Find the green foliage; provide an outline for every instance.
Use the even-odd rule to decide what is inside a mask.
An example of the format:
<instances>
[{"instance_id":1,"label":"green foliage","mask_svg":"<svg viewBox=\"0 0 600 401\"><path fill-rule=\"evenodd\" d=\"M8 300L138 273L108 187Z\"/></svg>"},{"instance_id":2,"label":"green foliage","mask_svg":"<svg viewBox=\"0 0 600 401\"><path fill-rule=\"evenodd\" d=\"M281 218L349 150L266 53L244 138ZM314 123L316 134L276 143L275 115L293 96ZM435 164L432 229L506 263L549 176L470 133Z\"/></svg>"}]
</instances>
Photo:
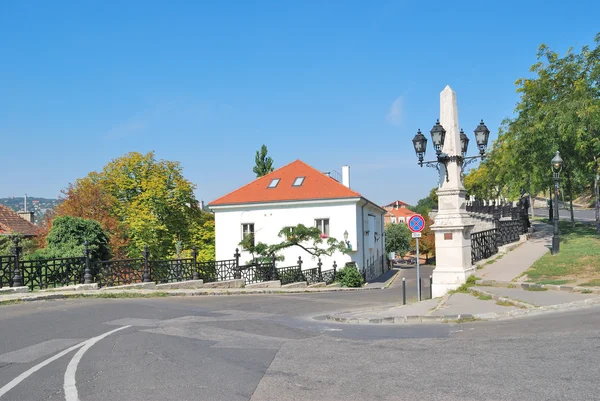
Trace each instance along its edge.
<instances>
[{"instance_id":1,"label":"green foliage","mask_svg":"<svg viewBox=\"0 0 600 401\"><path fill-rule=\"evenodd\" d=\"M452 292L465 293L469 293L469 288L475 286L478 279L476 276L472 275L467 278L466 283L463 284L454 291Z\"/></svg>"},{"instance_id":2,"label":"green foliage","mask_svg":"<svg viewBox=\"0 0 600 401\"><path fill-rule=\"evenodd\" d=\"M438 204L437 187L431 189L427 197L423 198L418 201L416 206L410 206L408 207L410 210L423 216L428 216L430 211L438 208Z\"/></svg>"},{"instance_id":3,"label":"green foliage","mask_svg":"<svg viewBox=\"0 0 600 401\"><path fill-rule=\"evenodd\" d=\"M579 280L593 279L600 277L600 238L598 238L593 226L586 224L576 224L575 227L564 221L559 221L559 230L561 234L560 252L556 255L547 254L543 256L532 265L530 269L525 272L529 280L539 283L551 280L563 280L573 278Z\"/></svg>"},{"instance_id":4,"label":"green foliage","mask_svg":"<svg viewBox=\"0 0 600 401\"><path fill-rule=\"evenodd\" d=\"M336 281L340 283L341 286L346 287L362 287L364 283L364 279L363 277L354 264L348 264L336 273Z\"/></svg>"},{"instance_id":5,"label":"green foliage","mask_svg":"<svg viewBox=\"0 0 600 401\"><path fill-rule=\"evenodd\" d=\"M531 68L534 77L519 79L516 83L520 100L516 106L514 118L506 119L499 130L498 137L487 156L478 169L472 171L465 177L465 187L469 194L488 199L500 196L513 200L518 198L523 188L531 194L549 191L553 184L550 162L556 151L560 151L564 164L561 176L561 194L568 200L591 186L595 176L600 170L600 33L595 38L595 49L584 45L579 52L570 49L562 56L554 52L546 45L539 46L537 61Z\"/></svg>"},{"instance_id":6,"label":"green foliage","mask_svg":"<svg viewBox=\"0 0 600 401\"><path fill-rule=\"evenodd\" d=\"M411 233L406 224L388 224L385 228L385 249L389 252L394 252L400 255L403 255L410 250L410 243L412 238Z\"/></svg>"},{"instance_id":7,"label":"green foliage","mask_svg":"<svg viewBox=\"0 0 600 401\"><path fill-rule=\"evenodd\" d=\"M255 166L253 167L253 171L257 177L261 177L270 173L274 171L273 163L273 159L267 155L268 151L266 145L263 144L260 150L256 151L255 162Z\"/></svg>"},{"instance_id":8,"label":"green foliage","mask_svg":"<svg viewBox=\"0 0 600 401\"><path fill-rule=\"evenodd\" d=\"M296 226L283 228L279 233L278 236L283 239L280 243L270 245L259 242L252 245L253 239L251 236L247 236L239 243L241 247L251 253L254 261L270 261L274 256L277 261L283 261L284 257L280 254L282 250L293 246L299 247L314 257L329 256L336 252L348 253L349 249L343 241L339 241L332 237L322 238L320 229L316 227L307 227L300 224Z\"/></svg>"},{"instance_id":9,"label":"green foliage","mask_svg":"<svg viewBox=\"0 0 600 401\"><path fill-rule=\"evenodd\" d=\"M110 254L108 244L108 237L98 222L81 218L69 216L61 216L54 219L49 233L46 239L47 243L47 247L39 250L32 254L28 259L35 260L55 258L80 257L83 255L84 242L88 241L88 246L91 251L91 258L94 260L106 260L110 258Z\"/></svg>"},{"instance_id":10,"label":"green foliage","mask_svg":"<svg viewBox=\"0 0 600 401\"><path fill-rule=\"evenodd\" d=\"M2 235L0 238L0 256L7 256L12 254L11 249L14 245L13 238L15 237L11 235ZM22 255L25 256L29 255L36 251L36 244L35 240L27 238L23 238L22 236L18 236L20 239L19 244L22 248Z\"/></svg>"}]
</instances>

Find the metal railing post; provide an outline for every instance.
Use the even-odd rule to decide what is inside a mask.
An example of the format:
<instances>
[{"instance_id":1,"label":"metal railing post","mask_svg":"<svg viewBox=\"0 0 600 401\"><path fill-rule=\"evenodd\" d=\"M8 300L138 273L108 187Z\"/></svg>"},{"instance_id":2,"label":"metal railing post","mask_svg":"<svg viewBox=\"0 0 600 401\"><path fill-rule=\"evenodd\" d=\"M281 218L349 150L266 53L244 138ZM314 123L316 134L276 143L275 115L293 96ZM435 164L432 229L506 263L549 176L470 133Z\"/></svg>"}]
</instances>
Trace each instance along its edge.
<instances>
[{"instance_id":1,"label":"metal railing post","mask_svg":"<svg viewBox=\"0 0 600 401\"><path fill-rule=\"evenodd\" d=\"M195 280L199 280L200 278L197 265L197 247L194 245L192 248L192 270L193 268L192 279Z\"/></svg>"},{"instance_id":2,"label":"metal railing post","mask_svg":"<svg viewBox=\"0 0 600 401\"><path fill-rule=\"evenodd\" d=\"M147 282L151 282L151 277L149 269L149 249L147 245L145 245L142 253L144 260L144 272L142 277L142 281L145 283Z\"/></svg>"},{"instance_id":3,"label":"metal railing post","mask_svg":"<svg viewBox=\"0 0 600 401\"><path fill-rule=\"evenodd\" d=\"M241 274L239 262L240 255L239 250L240 249L236 248L234 256L235 260L234 277L234 279L241 279Z\"/></svg>"},{"instance_id":4,"label":"metal railing post","mask_svg":"<svg viewBox=\"0 0 600 401\"><path fill-rule=\"evenodd\" d=\"M333 263L333 282L335 282L337 273L337 264L335 260Z\"/></svg>"},{"instance_id":5,"label":"metal railing post","mask_svg":"<svg viewBox=\"0 0 600 401\"><path fill-rule=\"evenodd\" d=\"M403 305L406 305L406 282L404 276L402 279L402 285L403 301Z\"/></svg>"},{"instance_id":6,"label":"metal railing post","mask_svg":"<svg viewBox=\"0 0 600 401\"><path fill-rule=\"evenodd\" d=\"M91 251L88 246L88 242L87 239L84 243L83 255L84 259L84 284L92 284L93 282L93 276L90 267L90 255Z\"/></svg>"},{"instance_id":7,"label":"metal railing post","mask_svg":"<svg viewBox=\"0 0 600 401\"><path fill-rule=\"evenodd\" d=\"M318 258L317 269L318 278L318 282L322 282L322 263L320 258Z\"/></svg>"},{"instance_id":8,"label":"metal railing post","mask_svg":"<svg viewBox=\"0 0 600 401\"><path fill-rule=\"evenodd\" d=\"M276 256L274 254L272 257L271 276L271 280L277 280L276 260Z\"/></svg>"},{"instance_id":9,"label":"metal railing post","mask_svg":"<svg viewBox=\"0 0 600 401\"><path fill-rule=\"evenodd\" d=\"M14 236L13 241L14 245L11 249L14 256L13 278L12 279L13 282L12 287L23 287L23 278L21 274L20 267L20 256L22 248L19 244L19 238Z\"/></svg>"}]
</instances>

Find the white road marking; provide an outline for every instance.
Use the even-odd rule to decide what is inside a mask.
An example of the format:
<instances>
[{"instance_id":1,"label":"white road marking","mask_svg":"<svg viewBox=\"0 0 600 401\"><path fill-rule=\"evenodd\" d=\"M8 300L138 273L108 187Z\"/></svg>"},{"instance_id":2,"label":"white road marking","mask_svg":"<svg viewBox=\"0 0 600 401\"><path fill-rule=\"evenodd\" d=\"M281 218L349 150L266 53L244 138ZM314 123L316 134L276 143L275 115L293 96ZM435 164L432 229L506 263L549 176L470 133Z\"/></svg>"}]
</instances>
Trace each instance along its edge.
<instances>
[{"instance_id":1,"label":"white road marking","mask_svg":"<svg viewBox=\"0 0 600 401\"><path fill-rule=\"evenodd\" d=\"M84 346L89 342L97 339L94 343L100 339L105 337L115 332L132 326L126 326L108 332L101 336L92 338L75 345L45 360L29 369L21 374L1 388L0 389L0 398L34 373L56 360L69 353L75 350Z\"/></svg>"},{"instance_id":2,"label":"white road marking","mask_svg":"<svg viewBox=\"0 0 600 401\"><path fill-rule=\"evenodd\" d=\"M88 350L99 341L112 334L121 330L132 327L130 324L113 330L96 337L90 339L86 341L84 346L75 354L66 369L64 377L64 389L66 401L79 401L77 388L76 387L76 373L78 365L82 357L85 353Z\"/></svg>"},{"instance_id":3,"label":"white road marking","mask_svg":"<svg viewBox=\"0 0 600 401\"><path fill-rule=\"evenodd\" d=\"M48 359L36 365L23 373L1 388L0 389L0 397L1 397L28 377L40 369L70 352L84 345L85 341L63 351Z\"/></svg>"}]
</instances>

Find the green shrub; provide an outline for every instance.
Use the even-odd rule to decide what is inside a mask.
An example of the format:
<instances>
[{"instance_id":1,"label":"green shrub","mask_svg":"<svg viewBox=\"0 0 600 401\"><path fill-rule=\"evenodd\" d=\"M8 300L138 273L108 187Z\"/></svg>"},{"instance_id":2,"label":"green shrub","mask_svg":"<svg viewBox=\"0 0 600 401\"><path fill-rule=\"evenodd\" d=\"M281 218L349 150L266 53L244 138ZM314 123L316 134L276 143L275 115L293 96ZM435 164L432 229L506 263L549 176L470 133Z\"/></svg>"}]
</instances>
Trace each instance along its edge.
<instances>
[{"instance_id":1,"label":"green shrub","mask_svg":"<svg viewBox=\"0 0 600 401\"><path fill-rule=\"evenodd\" d=\"M337 272L336 276L336 280L344 287L360 287L364 284L364 280L361 274L358 270L354 264L346 264L346 266Z\"/></svg>"}]
</instances>

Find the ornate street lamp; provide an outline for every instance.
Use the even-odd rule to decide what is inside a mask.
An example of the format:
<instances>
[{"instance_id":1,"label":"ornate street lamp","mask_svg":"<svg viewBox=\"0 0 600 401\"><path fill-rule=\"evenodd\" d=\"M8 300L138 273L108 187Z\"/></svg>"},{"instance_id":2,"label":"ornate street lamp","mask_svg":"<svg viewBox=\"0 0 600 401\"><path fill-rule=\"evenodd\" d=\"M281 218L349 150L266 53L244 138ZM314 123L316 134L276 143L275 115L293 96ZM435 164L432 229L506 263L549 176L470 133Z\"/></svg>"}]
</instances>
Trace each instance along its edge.
<instances>
[{"instance_id":1,"label":"ornate street lamp","mask_svg":"<svg viewBox=\"0 0 600 401\"><path fill-rule=\"evenodd\" d=\"M439 118L430 132L435 151L439 158L442 151L445 139L446 132L440 123Z\"/></svg>"},{"instance_id":2,"label":"ornate street lamp","mask_svg":"<svg viewBox=\"0 0 600 401\"><path fill-rule=\"evenodd\" d=\"M460 155L454 156L448 156L442 152L446 135L446 131L438 119L430 132L433 145L436 152L437 160L433 161L424 161L424 156L426 152L427 140L419 129L412 141L418 159L418 163L421 167L425 165L429 167L434 167L439 170L439 163L446 165L448 161L452 159L456 160L461 164L463 169L469 164L478 159L484 159L490 132L482 120L474 131L475 135L475 139L479 150L479 155L467 157L466 155L468 149L469 139L462 128L460 132ZM446 180L448 180L448 176L446 171Z\"/></svg>"},{"instance_id":3,"label":"ornate street lamp","mask_svg":"<svg viewBox=\"0 0 600 401\"><path fill-rule=\"evenodd\" d=\"M483 156L488 143L489 136L490 132L488 128L487 128L484 123L482 119L480 123L474 132L477 144L481 155Z\"/></svg>"},{"instance_id":4,"label":"ornate street lamp","mask_svg":"<svg viewBox=\"0 0 600 401\"><path fill-rule=\"evenodd\" d=\"M424 155L426 151L427 140L425 136L421 133L420 128L417 133L413 139L413 145L420 164L422 165L424 157Z\"/></svg>"},{"instance_id":5,"label":"ornate street lamp","mask_svg":"<svg viewBox=\"0 0 600 401\"><path fill-rule=\"evenodd\" d=\"M462 156L465 157L468 149L469 138L465 134L463 129L462 128L460 132L461 152Z\"/></svg>"},{"instance_id":6,"label":"ornate street lamp","mask_svg":"<svg viewBox=\"0 0 600 401\"><path fill-rule=\"evenodd\" d=\"M552 254L554 255L559 253L559 241L560 241L558 224L559 218L558 198L560 173L563 165L563 161L558 150L552 160L551 164L555 186L555 190L554 209L555 213L554 224L554 231L552 241Z\"/></svg>"}]
</instances>

